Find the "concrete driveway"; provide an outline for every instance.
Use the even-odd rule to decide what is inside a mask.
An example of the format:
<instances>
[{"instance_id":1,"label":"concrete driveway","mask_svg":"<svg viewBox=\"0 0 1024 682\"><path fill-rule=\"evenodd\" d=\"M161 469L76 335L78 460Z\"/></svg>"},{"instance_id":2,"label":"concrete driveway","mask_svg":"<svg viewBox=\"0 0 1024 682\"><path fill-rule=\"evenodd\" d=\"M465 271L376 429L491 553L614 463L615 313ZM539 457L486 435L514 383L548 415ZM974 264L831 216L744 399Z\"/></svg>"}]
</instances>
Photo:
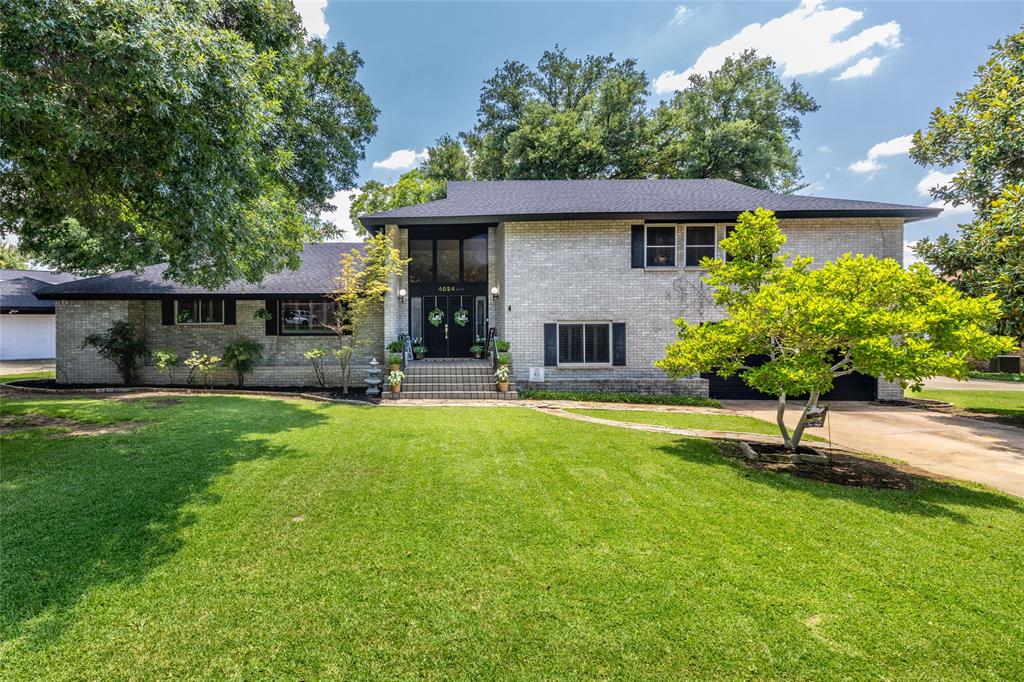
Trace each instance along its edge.
<instances>
[{"instance_id":1,"label":"concrete driveway","mask_svg":"<svg viewBox=\"0 0 1024 682\"><path fill-rule=\"evenodd\" d=\"M937 475L979 482L1020 497L1024 497L1024 429L975 419L950 415L918 408L885 406L856 402L829 402L830 416L825 428L808 429L809 433L828 438L830 426L833 443L850 449L895 458ZM738 413L774 421L776 405L775 401L723 401L723 406ZM787 412L787 424L794 425L799 416L799 406L791 405Z\"/></svg>"},{"instance_id":2,"label":"concrete driveway","mask_svg":"<svg viewBox=\"0 0 1024 682\"><path fill-rule=\"evenodd\" d=\"M975 390L998 391L1024 391L1024 382L1000 381L972 379L965 381L960 381L947 377L934 377L924 381L925 389L948 390ZM913 397L914 393L907 391L908 397Z\"/></svg>"},{"instance_id":3,"label":"concrete driveway","mask_svg":"<svg viewBox=\"0 0 1024 682\"><path fill-rule=\"evenodd\" d=\"M55 360L51 359L40 359L36 360L12 360L0 361L0 376L4 376L14 374L19 374L40 371L51 371L55 369Z\"/></svg>"}]
</instances>

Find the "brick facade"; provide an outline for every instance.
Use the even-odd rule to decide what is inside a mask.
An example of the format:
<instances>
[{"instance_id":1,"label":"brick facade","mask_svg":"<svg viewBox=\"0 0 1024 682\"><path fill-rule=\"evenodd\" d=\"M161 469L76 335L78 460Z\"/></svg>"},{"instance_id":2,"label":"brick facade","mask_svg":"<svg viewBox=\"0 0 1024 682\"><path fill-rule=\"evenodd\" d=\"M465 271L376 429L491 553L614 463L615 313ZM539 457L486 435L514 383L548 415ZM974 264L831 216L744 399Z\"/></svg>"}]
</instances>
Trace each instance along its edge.
<instances>
[{"instance_id":1,"label":"brick facade","mask_svg":"<svg viewBox=\"0 0 1024 682\"><path fill-rule=\"evenodd\" d=\"M255 312L264 306L264 300L242 300L236 301L236 325L162 325L160 301L57 300L57 378L60 383L119 383L120 378L113 364L99 356L94 349L81 347L85 335L105 331L117 320L128 319L146 342L149 350L172 350L183 360L194 350L210 355L222 355L226 345L237 337L254 339L263 346L263 360L246 379L247 384L263 386L316 385L316 379L310 364L302 355L306 351L319 345L331 350L336 346L332 336L266 335L265 321L255 317ZM359 386L372 356L383 362L383 315L374 318L365 333L366 343L357 352L352 375L352 383ZM139 381L148 384L172 383L165 371L159 370L147 361L139 373ZM234 384L237 380L233 371L223 367L214 373L214 384ZM330 355L326 362L330 380L340 384L340 368ZM189 369L179 366L173 370L173 383L184 383Z\"/></svg>"}]
</instances>

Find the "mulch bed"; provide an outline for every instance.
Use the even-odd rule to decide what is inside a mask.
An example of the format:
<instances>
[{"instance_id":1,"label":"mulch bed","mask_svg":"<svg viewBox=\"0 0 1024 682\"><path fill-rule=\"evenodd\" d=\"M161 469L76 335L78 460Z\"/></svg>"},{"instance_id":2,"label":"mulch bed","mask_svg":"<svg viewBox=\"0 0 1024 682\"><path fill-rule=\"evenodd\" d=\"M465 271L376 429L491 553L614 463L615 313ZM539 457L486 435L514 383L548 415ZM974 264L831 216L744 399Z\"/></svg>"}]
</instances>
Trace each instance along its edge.
<instances>
[{"instance_id":1,"label":"mulch bed","mask_svg":"<svg viewBox=\"0 0 1024 682\"><path fill-rule=\"evenodd\" d=\"M818 464L760 461L753 461L742 457L744 465L751 468L794 476L839 485L854 487L896 490L913 490L918 476L910 468L885 462L858 457L844 452L831 454L829 464ZM783 446L763 443L747 443L760 454L778 453L783 454L788 452ZM801 446L799 450L808 454L816 452L809 447ZM816 451L825 454L823 450Z\"/></svg>"},{"instance_id":2,"label":"mulch bed","mask_svg":"<svg viewBox=\"0 0 1024 682\"><path fill-rule=\"evenodd\" d=\"M245 385L240 387L236 385L214 385L208 388L200 385L146 385L142 384L126 387L120 384L79 384L57 383L55 379L36 379L10 382L10 387L28 389L42 389L42 391L58 391L70 393L77 391L88 392L106 392L115 393L127 391L139 392L143 394L130 400L142 400L147 399L144 394L146 390L157 391L186 391L197 394L238 393L285 395L308 397L324 400L340 400L380 404L380 396L372 397L367 395L365 386L353 386L346 395L341 388L332 388L324 389L318 386L269 386Z\"/></svg>"}]
</instances>

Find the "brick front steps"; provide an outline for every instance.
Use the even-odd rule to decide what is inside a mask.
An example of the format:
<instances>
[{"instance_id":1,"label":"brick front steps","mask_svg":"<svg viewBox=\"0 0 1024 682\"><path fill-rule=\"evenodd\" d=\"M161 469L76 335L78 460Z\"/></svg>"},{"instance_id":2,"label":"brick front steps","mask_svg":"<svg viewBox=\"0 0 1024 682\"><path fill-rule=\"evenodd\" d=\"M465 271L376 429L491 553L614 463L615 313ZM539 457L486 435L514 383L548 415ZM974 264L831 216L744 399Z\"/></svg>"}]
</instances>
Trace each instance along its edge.
<instances>
[{"instance_id":1,"label":"brick front steps","mask_svg":"<svg viewBox=\"0 0 1024 682\"><path fill-rule=\"evenodd\" d=\"M400 394L385 393L387 398L408 400L423 399L487 400L513 400L518 397L514 385L510 385L510 390L505 393L498 392L494 382L492 364L487 360L463 359L455 360L424 360L411 362L405 369L405 377Z\"/></svg>"}]
</instances>

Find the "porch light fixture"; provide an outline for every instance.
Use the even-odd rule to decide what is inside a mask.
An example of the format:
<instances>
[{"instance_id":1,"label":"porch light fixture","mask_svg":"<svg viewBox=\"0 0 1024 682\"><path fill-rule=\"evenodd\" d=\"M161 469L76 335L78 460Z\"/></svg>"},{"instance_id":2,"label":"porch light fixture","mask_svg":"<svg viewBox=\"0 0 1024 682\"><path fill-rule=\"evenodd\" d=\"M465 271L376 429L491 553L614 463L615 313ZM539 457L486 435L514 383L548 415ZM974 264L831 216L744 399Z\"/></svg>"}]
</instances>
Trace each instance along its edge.
<instances>
[{"instance_id":1,"label":"porch light fixture","mask_svg":"<svg viewBox=\"0 0 1024 682\"><path fill-rule=\"evenodd\" d=\"M398 294L398 301L400 302L404 302L407 296L407 291L404 289L399 289Z\"/></svg>"},{"instance_id":2,"label":"porch light fixture","mask_svg":"<svg viewBox=\"0 0 1024 682\"><path fill-rule=\"evenodd\" d=\"M495 286L490 289L490 293L492 297L493 300L497 300L500 292L498 287L496 286Z\"/></svg>"}]
</instances>

